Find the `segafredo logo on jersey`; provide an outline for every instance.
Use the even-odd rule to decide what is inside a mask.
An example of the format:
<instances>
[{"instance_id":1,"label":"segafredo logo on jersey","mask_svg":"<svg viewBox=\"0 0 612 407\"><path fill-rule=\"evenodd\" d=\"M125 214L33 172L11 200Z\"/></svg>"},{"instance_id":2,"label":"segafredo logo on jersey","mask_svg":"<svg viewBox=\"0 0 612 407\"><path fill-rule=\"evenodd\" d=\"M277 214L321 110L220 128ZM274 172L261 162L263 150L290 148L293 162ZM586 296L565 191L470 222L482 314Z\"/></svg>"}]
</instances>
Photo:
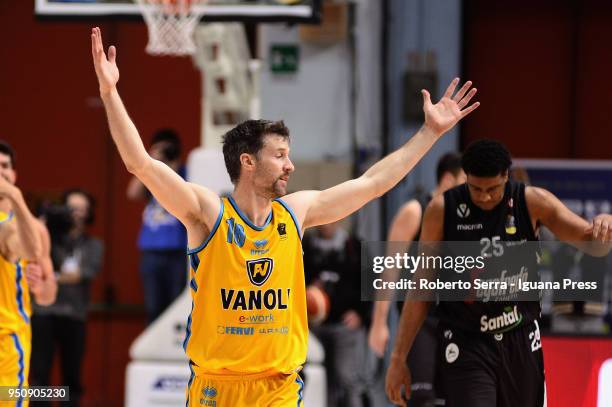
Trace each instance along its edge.
<instances>
[{"instance_id":1,"label":"segafredo logo on jersey","mask_svg":"<svg viewBox=\"0 0 612 407\"><path fill-rule=\"evenodd\" d=\"M522 315L518 311L516 304L513 308L509 307L506 307L504 312L500 315L491 318L487 315L483 315L480 320L481 324L480 328L481 332L493 332L498 331L505 328L509 328L520 324L522 320Z\"/></svg>"},{"instance_id":2,"label":"segafredo logo on jersey","mask_svg":"<svg viewBox=\"0 0 612 407\"><path fill-rule=\"evenodd\" d=\"M457 215L461 218L467 218L470 214L470 210L468 206L464 203L460 203L457 209Z\"/></svg>"},{"instance_id":3,"label":"segafredo logo on jersey","mask_svg":"<svg viewBox=\"0 0 612 407\"><path fill-rule=\"evenodd\" d=\"M257 286L262 286L269 278L272 272L274 265L273 259L269 258L262 258L255 260L246 260L246 267L248 276L251 283Z\"/></svg>"}]
</instances>

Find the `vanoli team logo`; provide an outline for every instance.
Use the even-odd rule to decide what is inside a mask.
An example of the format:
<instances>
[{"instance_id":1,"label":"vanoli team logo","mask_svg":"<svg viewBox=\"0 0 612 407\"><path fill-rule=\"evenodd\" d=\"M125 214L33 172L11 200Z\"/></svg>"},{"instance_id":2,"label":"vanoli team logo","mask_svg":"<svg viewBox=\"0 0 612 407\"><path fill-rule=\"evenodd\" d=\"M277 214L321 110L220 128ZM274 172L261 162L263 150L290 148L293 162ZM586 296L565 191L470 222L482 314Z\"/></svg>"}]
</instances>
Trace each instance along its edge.
<instances>
[{"instance_id":1,"label":"vanoli team logo","mask_svg":"<svg viewBox=\"0 0 612 407\"><path fill-rule=\"evenodd\" d=\"M271 274L273 269L274 263L273 259L269 258L262 258L255 260L247 260L246 263L247 272L249 279L251 283L257 286L261 286L267 281Z\"/></svg>"},{"instance_id":2,"label":"vanoli team logo","mask_svg":"<svg viewBox=\"0 0 612 407\"><path fill-rule=\"evenodd\" d=\"M461 218L467 218L470 214L470 210L468 206L464 203L462 203L458 206L457 211L457 215Z\"/></svg>"}]
</instances>

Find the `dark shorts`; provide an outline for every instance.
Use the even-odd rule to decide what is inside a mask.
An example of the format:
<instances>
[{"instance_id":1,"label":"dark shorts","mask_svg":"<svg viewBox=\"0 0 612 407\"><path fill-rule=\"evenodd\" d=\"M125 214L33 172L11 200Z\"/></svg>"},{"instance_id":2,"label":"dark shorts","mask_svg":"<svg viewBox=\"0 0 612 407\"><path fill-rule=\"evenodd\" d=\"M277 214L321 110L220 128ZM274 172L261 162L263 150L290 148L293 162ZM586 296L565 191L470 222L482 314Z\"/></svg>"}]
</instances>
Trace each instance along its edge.
<instances>
[{"instance_id":1,"label":"dark shorts","mask_svg":"<svg viewBox=\"0 0 612 407\"><path fill-rule=\"evenodd\" d=\"M545 405L545 382L543 356L538 322L534 321L502 334L490 334L474 333L451 328L441 323L438 330L439 338L439 359L440 389L448 407L541 407Z\"/></svg>"}]
</instances>

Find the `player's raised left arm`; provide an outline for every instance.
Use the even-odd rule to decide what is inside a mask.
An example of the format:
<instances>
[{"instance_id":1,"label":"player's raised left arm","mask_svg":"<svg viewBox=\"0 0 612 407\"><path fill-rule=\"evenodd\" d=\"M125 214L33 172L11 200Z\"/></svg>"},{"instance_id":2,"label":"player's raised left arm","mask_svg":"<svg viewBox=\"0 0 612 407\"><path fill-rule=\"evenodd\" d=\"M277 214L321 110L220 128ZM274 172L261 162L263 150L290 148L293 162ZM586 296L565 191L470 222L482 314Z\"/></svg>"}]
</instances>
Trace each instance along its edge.
<instances>
[{"instance_id":1,"label":"player's raised left arm","mask_svg":"<svg viewBox=\"0 0 612 407\"><path fill-rule=\"evenodd\" d=\"M370 201L384 194L396 185L419 161L442 135L479 106L478 102L468 105L471 99L476 94L476 88L471 88L472 83L468 81L455 93L459 81L457 77L450 84L441 100L437 104L432 104L428 90L422 90L425 121L423 125L407 143L375 164L358 178L343 183L323 191L306 191L286 198L291 203L298 217L303 216L303 228L330 223L346 217L362 207Z\"/></svg>"}]
</instances>

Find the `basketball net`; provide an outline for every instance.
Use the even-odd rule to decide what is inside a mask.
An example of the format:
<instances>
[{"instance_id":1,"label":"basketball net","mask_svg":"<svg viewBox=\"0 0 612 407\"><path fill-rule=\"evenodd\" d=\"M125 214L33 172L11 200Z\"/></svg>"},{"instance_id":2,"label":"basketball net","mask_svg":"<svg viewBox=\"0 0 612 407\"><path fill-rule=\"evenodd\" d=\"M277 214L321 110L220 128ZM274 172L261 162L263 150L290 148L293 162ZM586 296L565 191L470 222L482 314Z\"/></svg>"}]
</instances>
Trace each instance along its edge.
<instances>
[{"instance_id":1,"label":"basketball net","mask_svg":"<svg viewBox=\"0 0 612 407\"><path fill-rule=\"evenodd\" d=\"M152 55L171 55L178 56L193 55L196 50L193 35L203 13L201 5L205 4L208 0L136 0L141 11L148 28L148 43L145 51Z\"/></svg>"}]
</instances>

